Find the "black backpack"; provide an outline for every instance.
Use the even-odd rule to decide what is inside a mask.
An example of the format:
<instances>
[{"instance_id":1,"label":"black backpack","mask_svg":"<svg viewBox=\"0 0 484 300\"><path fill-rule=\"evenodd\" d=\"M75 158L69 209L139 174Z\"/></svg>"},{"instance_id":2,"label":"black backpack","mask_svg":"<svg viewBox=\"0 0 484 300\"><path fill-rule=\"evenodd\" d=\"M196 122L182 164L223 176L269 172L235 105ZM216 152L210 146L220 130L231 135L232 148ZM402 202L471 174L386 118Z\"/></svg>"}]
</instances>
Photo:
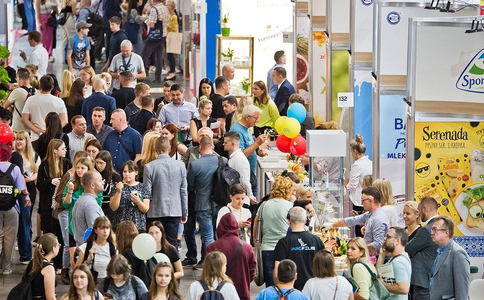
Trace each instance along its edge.
<instances>
[{"instance_id":1,"label":"black backpack","mask_svg":"<svg viewBox=\"0 0 484 300\"><path fill-rule=\"evenodd\" d=\"M204 290L200 298L200 300L223 300L225 299L222 293L221 294L221 289L227 281L223 281L215 288L217 289L209 289L205 281L201 279L202 280L198 280Z\"/></svg>"},{"instance_id":2,"label":"black backpack","mask_svg":"<svg viewBox=\"0 0 484 300\"><path fill-rule=\"evenodd\" d=\"M11 173L15 166L14 164L10 164L10 165L6 172L0 171L0 210L7 211L11 209L16 203L16 199L14 193L15 187L15 183Z\"/></svg>"},{"instance_id":3,"label":"black backpack","mask_svg":"<svg viewBox=\"0 0 484 300\"><path fill-rule=\"evenodd\" d=\"M32 294L31 285L32 281L36 278L38 274L40 274L41 270L40 270L34 274L30 274L30 277L28 273L30 270L30 268L27 268L24 274L20 283L19 283L14 287L12 289L9 293L7 297L7 300L32 300L33 298Z\"/></svg>"},{"instance_id":4,"label":"black backpack","mask_svg":"<svg viewBox=\"0 0 484 300\"><path fill-rule=\"evenodd\" d=\"M92 242L87 242L86 245L86 247L84 255L84 262L86 261L89 255L89 250L92 248L93 244ZM90 269L93 276L95 282L97 281L98 273L98 272L94 270L94 266L95 254L93 254L93 260L91 264L91 269ZM109 247L110 257L112 257L116 254L116 250L114 244L110 243L109 242Z\"/></svg>"},{"instance_id":5,"label":"black backpack","mask_svg":"<svg viewBox=\"0 0 484 300\"><path fill-rule=\"evenodd\" d=\"M101 32L103 22L103 18L98 14L99 6L101 5L102 1L100 1L97 7L95 12L90 11L90 12L87 18L87 23L92 25L89 29L88 36L91 37L97 38Z\"/></svg>"},{"instance_id":6,"label":"black backpack","mask_svg":"<svg viewBox=\"0 0 484 300\"><path fill-rule=\"evenodd\" d=\"M229 193L229 187L235 183L239 183L240 175L235 169L231 168L228 164L223 162L223 159L220 155L218 158L218 167L215 173L214 173L212 189L212 201L220 206L226 206L230 202Z\"/></svg>"}]
</instances>

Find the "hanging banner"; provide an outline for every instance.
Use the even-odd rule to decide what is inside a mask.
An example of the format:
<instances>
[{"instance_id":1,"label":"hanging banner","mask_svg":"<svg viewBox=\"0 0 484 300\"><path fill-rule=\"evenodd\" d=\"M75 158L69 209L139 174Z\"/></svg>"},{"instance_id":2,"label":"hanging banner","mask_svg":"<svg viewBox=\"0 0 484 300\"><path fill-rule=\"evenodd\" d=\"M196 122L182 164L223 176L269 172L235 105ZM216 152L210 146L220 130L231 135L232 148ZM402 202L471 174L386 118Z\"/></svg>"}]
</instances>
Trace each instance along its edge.
<instances>
[{"instance_id":1,"label":"hanging banner","mask_svg":"<svg viewBox=\"0 0 484 300\"><path fill-rule=\"evenodd\" d=\"M452 217L456 225L455 236L484 236L484 216L484 122L415 122L415 198L420 199L425 196L430 196L435 198L439 204L439 214Z\"/></svg>"},{"instance_id":2,"label":"hanging banner","mask_svg":"<svg viewBox=\"0 0 484 300\"><path fill-rule=\"evenodd\" d=\"M294 84L297 93L303 97L306 107L309 103L309 90L308 85L311 69L310 71L309 56L309 38L310 34L309 21L307 15L307 2L306 5L306 14L301 17L299 15L296 19L297 24L296 25L297 30L296 43L296 84ZM298 2L298 6L303 3Z\"/></svg>"},{"instance_id":3,"label":"hanging banner","mask_svg":"<svg viewBox=\"0 0 484 300\"><path fill-rule=\"evenodd\" d=\"M311 82L313 86L308 86L312 91L312 109L315 120L315 125L327 120L326 119L326 34L322 31L312 31L312 55ZM298 58L298 87L299 85L299 56ZM300 88L299 93L301 94L302 90Z\"/></svg>"}]
</instances>

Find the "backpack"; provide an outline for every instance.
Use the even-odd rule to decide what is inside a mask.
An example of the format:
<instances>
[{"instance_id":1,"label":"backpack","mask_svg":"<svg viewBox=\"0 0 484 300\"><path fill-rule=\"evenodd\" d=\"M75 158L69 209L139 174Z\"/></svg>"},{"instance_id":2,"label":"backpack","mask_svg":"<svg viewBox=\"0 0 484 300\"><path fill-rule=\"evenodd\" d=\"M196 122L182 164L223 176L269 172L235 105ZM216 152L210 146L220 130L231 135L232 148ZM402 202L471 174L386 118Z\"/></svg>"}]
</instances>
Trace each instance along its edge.
<instances>
[{"instance_id":1,"label":"backpack","mask_svg":"<svg viewBox=\"0 0 484 300\"><path fill-rule=\"evenodd\" d=\"M41 273L41 270L40 270L34 274L29 275L28 273L31 269L27 267L22 278L21 282L19 283L14 287L12 289L9 293L7 297L7 300L32 300L33 298L32 294L31 285L32 281L37 277L37 275Z\"/></svg>"},{"instance_id":2,"label":"backpack","mask_svg":"<svg viewBox=\"0 0 484 300\"><path fill-rule=\"evenodd\" d=\"M16 202L16 198L14 193L15 191L15 183L11 173L15 166L14 164L10 164L10 165L6 172L0 171L0 210L4 211L8 211L14 206Z\"/></svg>"},{"instance_id":3,"label":"backpack","mask_svg":"<svg viewBox=\"0 0 484 300\"><path fill-rule=\"evenodd\" d=\"M92 242L87 242L86 244L86 248L84 254L84 262L86 261L89 255L89 250L92 248L93 244ZM98 273L98 272L94 270L94 266L95 254L93 254L93 260L91 265L91 269L90 269L93 276L95 282L97 281ZM110 257L112 257L116 254L116 250L114 244L110 243L109 244L109 249Z\"/></svg>"},{"instance_id":4,"label":"backpack","mask_svg":"<svg viewBox=\"0 0 484 300\"><path fill-rule=\"evenodd\" d=\"M31 88L25 86L21 86L28 94L27 93L26 99L27 99L31 96L35 95L36 91L37 90L33 87L29 87ZM22 115L21 113L15 105L15 102L14 104L14 108L16 112L17 112L21 119Z\"/></svg>"},{"instance_id":5,"label":"backpack","mask_svg":"<svg viewBox=\"0 0 484 300\"><path fill-rule=\"evenodd\" d=\"M287 300L288 295L296 290L297 289L292 288L287 291L283 294L279 287L278 287L275 285L273 285L272 288L274 288L278 294L278 300Z\"/></svg>"},{"instance_id":6,"label":"backpack","mask_svg":"<svg viewBox=\"0 0 484 300\"><path fill-rule=\"evenodd\" d=\"M102 27L103 21L103 19L98 13L99 8L102 2L102 0L101 0L98 5L95 12L90 11L86 21L87 23L92 25L89 29L88 36L91 37L96 38L100 35Z\"/></svg>"},{"instance_id":7,"label":"backpack","mask_svg":"<svg viewBox=\"0 0 484 300\"><path fill-rule=\"evenodd\" d=\"M74 54L77 49L79 41L78 39L78 35L76 34L75 33L73 37L74 39L74 43L72 51ZM68 43L67 43L64 48L64 60L67 64L67 59ZM87 38L84 38L85 44L85 49L88 49L89 44L88 44L89 42Z\"/></svg>"},{"instance_id":8,"label":"backpack","mask_svg":"<svg viewBox=\"0 0 484 300\"><path fill-rule=\"evenodd\" d=\"M225 299L222 293L221 294L221 289L227 281L221 281L218 286L214 289L209 289L209 288L206 283L203 279L197 281L201 284L204 291L201 295L200 299L198 300L223 300Z\"/></svg>"},{"instance_id":9,"label":"backpack","mask_svg":"<svg viewBox=\"0 0 484 300\"><path fill-rule=\"evenodd\" d=\"M153 273L157 263L155 258L151 258L146 261L147 262L140 260L138 274L135 275L140 278L145 284L148 288L150 286L152 278L153 278Z\"/></svg>"},{"instance_id":10,"label":"backpack","mask_svg":"<svg viewBox=\"0 0 484 300\"><path fill-rule=\"evenodd\" d=\"M234 184L240 182L240 174L234 169L227 165L229 164L223 162L223 158L219 156L218 159L218 167L215 173L214 172L212 191L212 201L220 206L226 206L230 202L229 193L229 187Z\"/></svg>"}]
</instances>

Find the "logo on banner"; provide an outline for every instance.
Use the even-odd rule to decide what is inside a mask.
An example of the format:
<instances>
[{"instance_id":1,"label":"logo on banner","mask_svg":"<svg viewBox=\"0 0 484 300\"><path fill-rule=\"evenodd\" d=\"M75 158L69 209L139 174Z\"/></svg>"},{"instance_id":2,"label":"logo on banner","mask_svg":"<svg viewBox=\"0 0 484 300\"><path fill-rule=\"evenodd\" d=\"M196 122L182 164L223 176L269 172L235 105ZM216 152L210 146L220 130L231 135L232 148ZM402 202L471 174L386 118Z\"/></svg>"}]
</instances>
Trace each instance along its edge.
<instances>
[{"instance_id":1,"label":"logo on banner","mask_svg":"<svg viewBox=\"0 0 484 300\"><path fill-rule=\"evenodd\" d=\"M373 2L373 0L361 0L362 4L366 6L368 6L372 4Z\"/></svg>"},{"instance_id":2,"label":"logo on banner","mask_svg":"<svg viewBox=\"0 0 484 300\"><path fill-rule=\"evenodd\" d=\"M480 93L484 93L484 48L476 54L461 74L456 83L456 87L460 90L468 92Z\"/></svg>"},{"instance_id":3,"label":"logo on banner","mask_svg":"<svg viewBox=\"0 0 484 300\"><path fill-rule=\"evenodd\" d=\"M395 25L399 23L401 19L400 13L393 11L387 15L387 22L392 25Z\"/></svg>"}]
</instances>

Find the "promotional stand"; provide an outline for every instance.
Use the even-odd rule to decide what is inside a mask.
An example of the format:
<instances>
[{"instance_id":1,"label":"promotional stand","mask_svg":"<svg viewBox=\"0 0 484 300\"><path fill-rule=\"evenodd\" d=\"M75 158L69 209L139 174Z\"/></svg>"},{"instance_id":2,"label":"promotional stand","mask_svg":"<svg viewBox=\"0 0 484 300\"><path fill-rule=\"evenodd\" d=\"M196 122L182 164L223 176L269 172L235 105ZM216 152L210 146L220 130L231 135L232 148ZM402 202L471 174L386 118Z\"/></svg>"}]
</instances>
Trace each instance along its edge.
<instances>
[{"instance_id":1,"label":"promotional stand","mask_svg":"<svg viewBox=\"0 0 484 300\"><path fill-rule=\"evenodd\" d=\"M472 22L475 18L414 18L410 19L408 79L407 100L407 171L406 190L408 195L414 194L416 201L425 196L434 197L439 204L439 214L450 216L455 222L455 240L464 248L471 258L471 265L482 266L484 254L484 219L482 218L483 202L477 194L484 189L484 80L484 32L480 31L470 30Z\"/></svg>"}]
</instances>

